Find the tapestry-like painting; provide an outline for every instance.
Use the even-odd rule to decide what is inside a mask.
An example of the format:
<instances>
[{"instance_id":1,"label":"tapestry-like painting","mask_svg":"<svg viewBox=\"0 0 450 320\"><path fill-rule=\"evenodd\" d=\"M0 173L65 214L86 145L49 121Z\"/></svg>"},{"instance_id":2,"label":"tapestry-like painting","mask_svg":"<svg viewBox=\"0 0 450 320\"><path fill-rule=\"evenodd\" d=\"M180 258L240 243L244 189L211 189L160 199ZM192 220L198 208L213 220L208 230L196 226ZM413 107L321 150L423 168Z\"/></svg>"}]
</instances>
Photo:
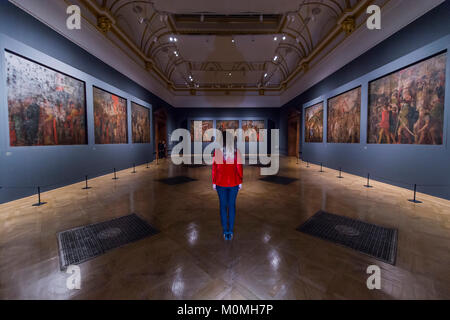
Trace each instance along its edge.
<instances>
[{"instance_id":1,"label":"tapestry-like painting","mask_svg":"<svg viewBox=\"0 0 450 320\"><path fill-rule=\"evenodd\" d=\"M235 136L236 138L238 133L237 131L239 128L239 120L217 120L216 122L216 126L217 130L221 131L230 130L236 130L235 132Z\"/></svg>"},{"instance_id":2,"label":"tapestry-like painting","mask_svg":"<svg viewBox=\"0 0 450 320\"><path fill-rule=\"evenodd\" d=\"M98 88L94 87L93 91L94 103L94 115L95 137L95 144L124 144L128 142L127 129L127 100L118 96Z\"/></svg>"},{"instance_id":3,"label":"tapestry-like painting","mask_svg":"<svg viewBox=\"0 0 450 320\"><path fill-rule=\"evenodd\" d=\"M443 144L444 113L447 53L443 53L413 65L369 83L368 142L376 144L405 144L438 145Z\"/></svg>"},{"instance_id":4,"label":"tapestry-like painting","mask_svg":"<svg viewBox=\"0 0 450 320\"><path fill-rule=\"evenodd\" d=\"M85 83L69 76L5 50L5 62L7 81L7 94L9 125L10 146L40 146L63 145L76 145L87 144L86 123L86 106Z\"/></svg>"},{"instance_id":5,"label":"tapestry-like painting","mask_svg":"<svg viewBox=\"0 0 450 320\"><path fill-rule=\"evenodd\" d=\"M132 126L132 139L133 143L150 143L150 110L147 108L133 102L131 104L132 122L131 120Z\"/></svg>"},{"instance_id":6,"label":"tapestry-like painting","mask_svg":"<svg viewBox=\"0 0 450 320\"><path fill-rule=\"evenodd\" d=\"M316 143L323 142L323 102L322 102L305 109L305 142L310 143Z\"/></svg>"},{"instance_id":7,"label":"tapestry-like painting","mask_svg":"<svg viewBox=\"0 0 450 320\"><path fill-rule=\"evenodd\" d=\"M196 142L212 142L213 134L209 134L205 136L206 131L209 129L213 129L213 120L206 120L201 121L197 120L192 120L190 125L191 141ZM196 122L201 122L201 125L195 131L195 127L194 123Z\"/></svg>"},{"instance_id":8,"label":"tapestry-like painting","mask_svg":"<svg viewBox=\"0 0 450 320\"><path fill-rule=\"evenodd\" d=\"M265 129L265 121L263 120L246 120L242 121L242 128L246 143L247 142L263 142L263 138L260 135L260 129Z\"/></svg>"},{"instance_id":9,"label":"tapestry-like painting","mask_svg":"<svg viewBox=\"0 0 450 320\"><path fill-rule=\"evenodd\" d=\"M361 87L357 88L339 95L328 100L327 115L327 142L332 143L360 143L360 130L361 108Z\"/></svg>"}]
</instances>

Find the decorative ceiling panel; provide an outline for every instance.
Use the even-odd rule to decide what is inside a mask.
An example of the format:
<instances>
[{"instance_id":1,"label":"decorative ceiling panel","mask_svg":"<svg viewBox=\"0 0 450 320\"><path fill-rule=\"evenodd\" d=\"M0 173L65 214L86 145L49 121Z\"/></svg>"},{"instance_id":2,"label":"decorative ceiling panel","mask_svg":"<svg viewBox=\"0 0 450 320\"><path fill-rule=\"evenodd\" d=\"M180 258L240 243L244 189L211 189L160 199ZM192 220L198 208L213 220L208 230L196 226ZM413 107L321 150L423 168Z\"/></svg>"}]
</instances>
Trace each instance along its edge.
<instances>
[{"instance_id":1,"label":"decorative ceiling panel","mask_svg":"<svg viewBox=\"0 0 450 320\"><path fill-rule=\"evenodd\" d=\"M146 71L152 72L175 94L186 91L196 95L219 90L254 91L261 93L281 94L291 83L293 79L308 72L309 67L331 52L333 48L351 34L368 5L374 3L383 6L390 0L288 0L277 1L276 7L272 0L246 1L214 1L208 0L180 1L90 0L78 0L89 17L95 16L97 27L118 46L128 48L131 54L142 60Z\"/></svg>"}]
</instances>

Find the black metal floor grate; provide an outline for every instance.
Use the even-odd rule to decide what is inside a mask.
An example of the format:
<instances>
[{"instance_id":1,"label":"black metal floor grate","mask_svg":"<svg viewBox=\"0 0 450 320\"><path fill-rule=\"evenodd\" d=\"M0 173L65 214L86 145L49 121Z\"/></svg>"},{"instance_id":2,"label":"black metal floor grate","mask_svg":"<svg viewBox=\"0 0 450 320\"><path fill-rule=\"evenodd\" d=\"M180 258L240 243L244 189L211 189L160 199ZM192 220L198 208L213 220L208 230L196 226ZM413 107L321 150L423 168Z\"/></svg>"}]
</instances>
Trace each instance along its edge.
<instances>
[{"instance_id":1,"label":"black metal floor grate","mask_svg":"<svg viewBox=\"0 0 450 320\"><path fill-rule=\"evenodd\" d=\"M185 176L175 176L177 177L173 177L157 180L168 185L175 185L187 183L195 181L197 181L197 179L195 179Z\"/></svg>"},{"instance_id":2,"label":"black metal floor grate","mask_svg":"<svg viewBox=\"0 0 450 320\"><path fill-rule=\"evenodd\" d=\"M358 251L390 264L395 265L397 248L397 239L398 231L395 229L386 228L349 218L320 211L312 217L297 229L299 231Z\"/></svg>"},{"instance_id":3,"label":"black metal floor grate","mask_svg":"<svg viewBox=\"0 0 450 320\"><path fill-rule=\"evenodd\" d=\"M99 223L76 228L58 233L58 240L60 261L60 265L62 270L70 265L76 265L103 254L107 251L111 250L142 239L149 236L157 234L159 231L148 224L135 214L132 214L111 220Z\"/></svg>"},{"instance_id":4,"label":"black metal floor grate","mask_svg":"<svg viewBox=\"0 0 450 320\"><path fill-rule=\"evenodd\" d=\"M298 179L287 177L275 175L270 175L272 176L267 176L263 178L259 179L262 181L278 184L283 185L287 185L292 183L298 180Z\"/></svg>"}]
</instances>

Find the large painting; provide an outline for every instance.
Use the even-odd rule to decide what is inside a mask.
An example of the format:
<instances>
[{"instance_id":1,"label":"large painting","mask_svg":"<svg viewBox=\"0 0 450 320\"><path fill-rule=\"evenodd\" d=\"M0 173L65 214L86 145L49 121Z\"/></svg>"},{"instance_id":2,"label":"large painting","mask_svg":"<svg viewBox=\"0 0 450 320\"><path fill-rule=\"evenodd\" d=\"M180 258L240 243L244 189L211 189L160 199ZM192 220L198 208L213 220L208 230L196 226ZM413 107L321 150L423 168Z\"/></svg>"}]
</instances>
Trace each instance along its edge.
<instances>
[{"instance_id":1,"label":"large painting","mask_svg":"<svg viewBox=\"0 0 450 320\"><path fill-rule=\"evenodd\" d=\"M443 145L444 109L447 53L443 53L369 83L369 90L368 142L376 144L404 144Z\"/></svg>"},{"instance_id":2,"label":"large painting","mask_svg":"<svg viewBox=\"0 0 450 320\"><path fill-rule=\"evenodd\" d=\"M260 136L260 131L261 129L265 129L265 121L263 120L245 120L243 121L242 122L242 128L246 143L247 142L263 142L263 137Z\"/></svg>"},{"instance_id":3,"label":"large painting","mask_svg":"<svg viewBox=\"0 0 450 320\"><path fill-rule=\"evenodd\" d=\"M5 61L7 81L7 94L9 121L10 145L14 147L19 146L38 146L87 144L85 83L81 81L5 50Z\"/></svg>"},{"instance_id":4,"label":"large painting","mask_svg":"<svg viewBox=\"0 0 450 320\"><path fill-rule=\"evenodd\" d=\"M314 143L323 142L323 102L322 102L305 109L305 142L310 143Z\"/></svg>"},{"instance_id":5,"label":"large painting","mask_svg":"<svg viewBox=\"0 0 450 320\"><path fill-rule=\"evenodd\" d=\"M235 136L236 138L238 133L237 131L239 128L239 120L217 120L216 122L216 126L217 130L221 131L230 130L236 130L235 132Z\"/></svg>"},{"instance_id":6,"label":"large painting","mask_svg":"<svg viewBox=\"0 0 450 320\"><path fill-rule=\"evenodd\" d=\"M132 139L133 143L150 143L150 110L147 108L133 102L131 103L132 123Z\"/></svg>"},{"instance_id":7,"label":"large painting","mask_svg":"<svg viewBox=\"0 0 450 320\"><path fill-rule=\"evenodd\" d=\"M127 100L118 96L98 88L94 87L93 91L94 101L94 113L95 135L95 144L124 144L128 142L127 129Z\"/></svg>"},{"instance_id":8,"label":"large painting","mask_svg":"<svg viewBox=\"0 0 450 320\"><path fill-rule=\"evenodd\" d=\"M328 100L328 105L327 110L328 114L327 119L327 142L332 143L360 143L360 129L361 107L361 87L357 88L339 95Z\"/></svg>"},{"instance_id":9,"label":"large painting","mask_svg":"<svg viewBox=\"0 0 450 320\"><path fill-rule=\"evenodd\" d=\"M208 134L205 138L205 132L210 129L213 129L213 120L204 120L202 121L192 120L190 126L191 140L194 142L202 142L200 141L207 142L212 142L213 136L213 134ZM195 129L194 124L194 122L201 122L201 126L196 130L193 129Z\"/></svg>"}]
</instances>

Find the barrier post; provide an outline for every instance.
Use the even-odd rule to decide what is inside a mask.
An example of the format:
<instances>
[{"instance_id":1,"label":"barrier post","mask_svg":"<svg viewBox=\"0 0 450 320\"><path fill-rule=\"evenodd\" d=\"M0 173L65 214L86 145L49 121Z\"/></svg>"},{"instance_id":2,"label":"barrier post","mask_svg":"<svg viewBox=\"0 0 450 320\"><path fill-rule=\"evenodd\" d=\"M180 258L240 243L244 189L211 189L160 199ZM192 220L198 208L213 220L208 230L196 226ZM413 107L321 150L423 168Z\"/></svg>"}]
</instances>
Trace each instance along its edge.
<instances>
[{"instance_id":1,"label":"barrier post","mask_svg":"<svg viewBox=\"0 0 450 320\"><path fill-rule=\"evenodd\" d=\"M85 179L85 187L81 189L86 190L90 189L92 188L88 186L88 177L86 174Z\"/></svg>"},{"instance_id":2,"label":"barrier post","mask_svg":"<svg viewBox=\"0 0 450 320\"><path fill-rule=\"evenodd\" d=\"M119 179L116 175L116 168L114 168L114 175L113 180L118 180Z\"/></svg>"},{"instance_id":3,"label":"barrier post","mask_svg":"<svg viewBox=\"0 0 450 320\"><path fill-rule=\"evenodd\" d=\"M135 174L136 173L135 162L133 165L133 172L131 173Z\"/></svg>"},{"instance_id":4,"label":"barrier post","mask_svg":"<svg viewBox=\"0 0 450 320\"><path fill-rule=\"evenodd\" d=\"M320 163L320 171L319 172L323 173L324 172L323 169L323 163Z\"/></svg>"},{"instance_id":5,"label":"barrier post","mask_svg":"<svg viewBox=\"0 0 450 320\"><path fill-rule=\"evenodd\" d=\"M148 170L149 166L149 161L147 160L146 167Z\"/></svg>"},{"instance_id":6,"label":"barrier post","mask_svg":"<svg viewBox=\"0 0 450 320\"><path fill-rule=\"evenodd\" d=\"M307 168L311 167L309 166L309 162L307 162Z\"/></svg>"},{"instance_id":7,"label":"barrier post","mask_svg":"<svg viewBox=\"0 0 450 320\"><path fill-rule=\"evenodd\" d=\"M372 186L370 184L370 174L368 174L367 179L367 185L364 185L364 187L368 188L372 188Z\"/></svg>"},{"instance_id":8,"label":"barrier post","mask_svg":"<svg viewBox=\"0 0 450 320\"><path fill-rule=\"evenodd\" d=\"M422 202L417 200L416 198L417 188L417 184L414 184L414 196L412 200L407 200L414 203L422 203Z\"/></svg>"},{"instance_id":9,"label":"barrier post","mask_svg":"<svg viewBox=\"0 0 450 320\"><path fill-rule=\"evenodd\" d=\"M338 178L342 179L343 178L342 175L342 169L340 166L339 170L339 174Z\"/></svg>"},{"instance_id":10,"label":"barrier post","mask_svg":"<svg viewBox=\"0 0 450 320\"><path fill-rule=\"evenodd\" d=\"M38 191L38 203L31 205L34 206L40 206L46 204L46 202L41 202L41 197L40 192L41 194L40 186L37 187Z\"/></svg>"}]
</instances>

